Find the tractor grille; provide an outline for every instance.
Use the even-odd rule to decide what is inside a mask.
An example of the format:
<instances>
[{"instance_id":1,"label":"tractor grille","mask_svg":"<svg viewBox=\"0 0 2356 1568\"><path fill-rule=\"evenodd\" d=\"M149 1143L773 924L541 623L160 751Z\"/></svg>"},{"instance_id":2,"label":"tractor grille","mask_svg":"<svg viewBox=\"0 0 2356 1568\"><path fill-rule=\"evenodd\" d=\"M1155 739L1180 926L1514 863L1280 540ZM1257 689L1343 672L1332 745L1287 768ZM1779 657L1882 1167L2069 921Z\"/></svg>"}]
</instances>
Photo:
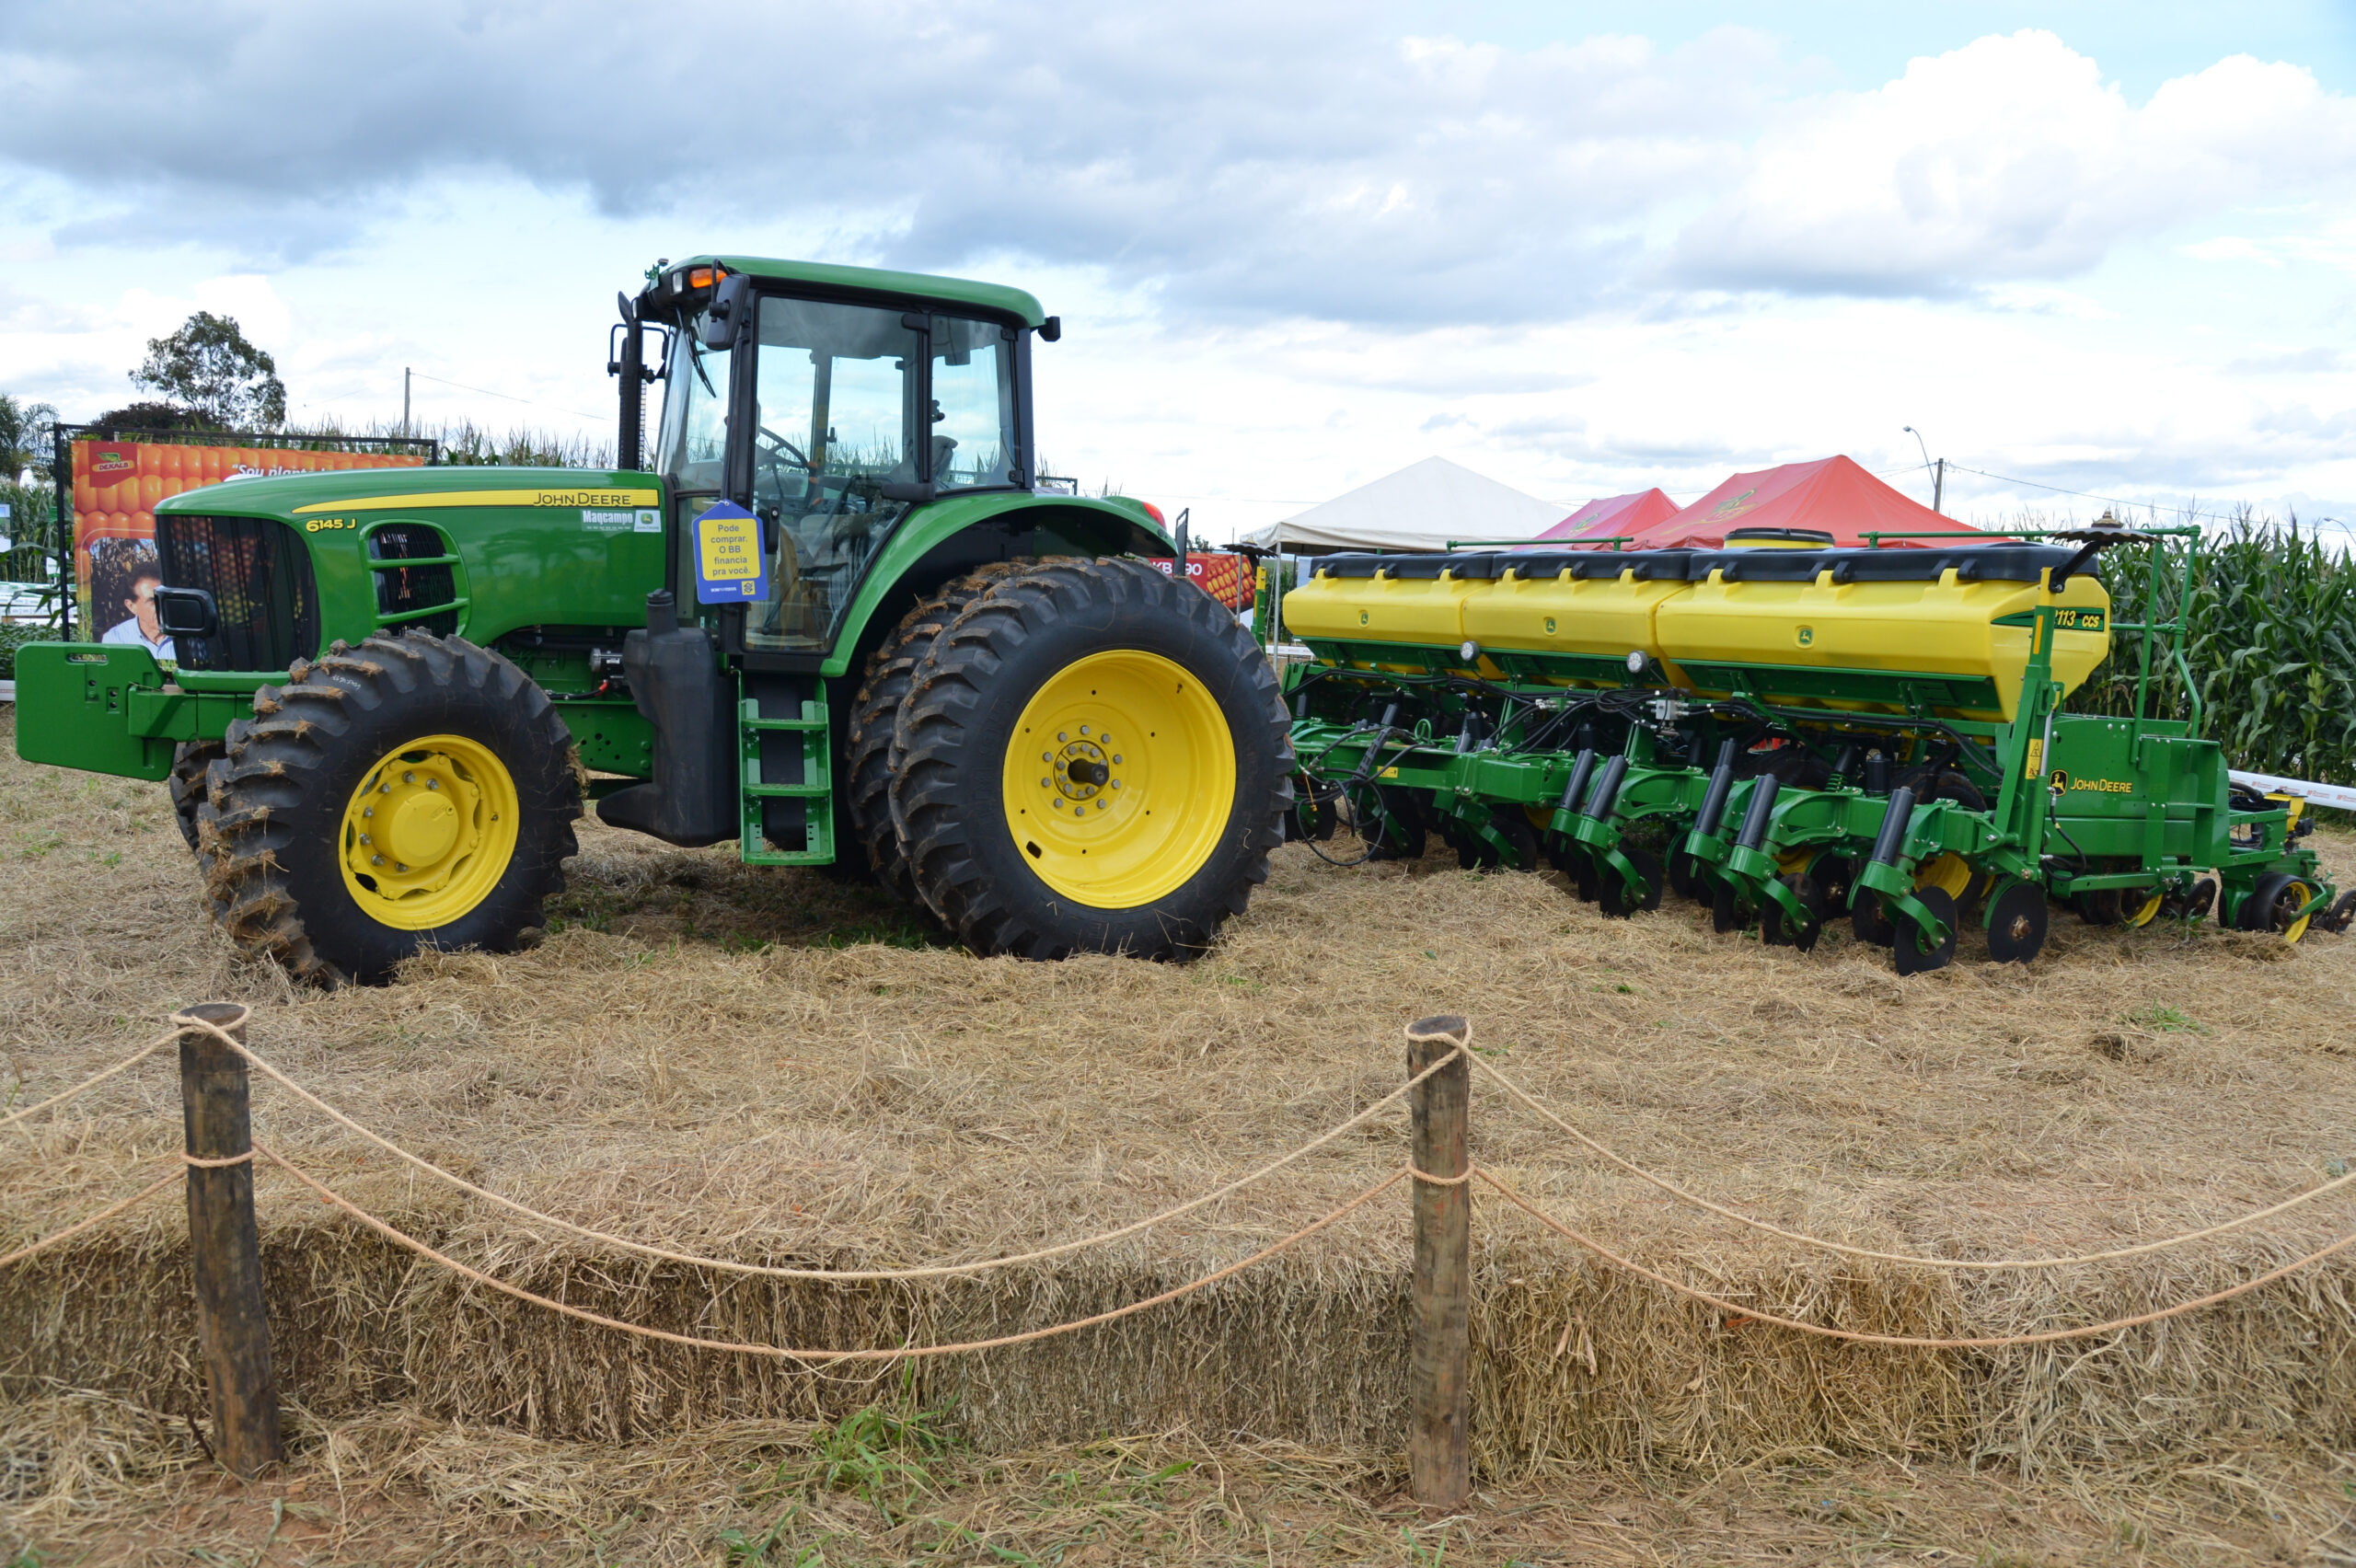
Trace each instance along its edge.
<instances>
[{"instance_id":1,"label":"tractor grille","mask_svg":"<svg viewBox=\"0 0 2356 1568\"><path fill-rule=\"evenodd\" d=\"M179 666L198 671L279 671L317 654L319 638L317 590L309 556L286 525L268 519L164 513L155 519L161 577L167 586L201 589L212 594L217 615L217 631L207 637L180 636L174 640Z\"/></svg>"},{"instance_id":2,"label":"tractor grille","mask_svg":"<svg viewBox=\"0 0 2356 1568\"><path fill-rule=\"evenodd\" d=\"M442 636L453 635L457 628L456 588L452 566L444 559L432 564L396 566L392 562L447 558L450 548L438 530L424 525L402 524L380 527L368 536L378 621L382 626L413 626Z\"/></svg>"}]
</instances>

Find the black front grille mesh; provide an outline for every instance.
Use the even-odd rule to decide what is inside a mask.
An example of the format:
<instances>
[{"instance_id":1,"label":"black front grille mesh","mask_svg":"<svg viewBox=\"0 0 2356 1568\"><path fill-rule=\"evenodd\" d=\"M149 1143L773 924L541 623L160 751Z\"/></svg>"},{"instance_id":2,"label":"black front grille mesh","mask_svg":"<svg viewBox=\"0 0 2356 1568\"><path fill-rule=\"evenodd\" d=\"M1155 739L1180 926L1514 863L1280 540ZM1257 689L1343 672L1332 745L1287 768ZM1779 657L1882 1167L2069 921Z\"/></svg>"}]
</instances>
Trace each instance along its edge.
<instances>
[{"instance_id":1,"label":"black front grille mesh","mask_svg":"<svg viewBox=\"0 0 2356 1568\"><path fill-rule=\"evenodd\" d=\"M207 637L179 636L173 640L179 667L202 671L282 671L296 659L316 657L319 638L318 597L309 555L286 525L266 519L166 513L156 517L156 541L161 574L166 586L202 589L212 594L217 613L217 631Z\"/></svg>"},{"instance_id":2,"label":"black front grille mesh","mask_svg":"<svg viewBox=\"0 0 2356 1568\"><path fill-rule=\"evenodd\" d=\"M456 596L455 576L449 564L406 567L372 566L377 613L384 623L415 626L445 637L456 633L458 612L440 607L450 605ZM395 525L378 528L369 537L369 553L375 562L444 557L451 552L438 530L425 525Z\"/></svg>"}]
</instances>

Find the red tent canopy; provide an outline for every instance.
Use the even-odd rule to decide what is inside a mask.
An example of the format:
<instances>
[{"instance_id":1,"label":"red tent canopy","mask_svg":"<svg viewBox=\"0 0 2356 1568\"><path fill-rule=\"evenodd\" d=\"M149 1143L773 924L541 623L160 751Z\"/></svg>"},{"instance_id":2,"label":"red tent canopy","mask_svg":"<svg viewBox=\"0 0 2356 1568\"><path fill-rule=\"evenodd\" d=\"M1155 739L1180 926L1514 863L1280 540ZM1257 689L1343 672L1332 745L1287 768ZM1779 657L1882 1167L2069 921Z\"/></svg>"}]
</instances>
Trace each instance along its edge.
<instances>
[{"instance_id":1,"label":"red tent canopy","mask_svg":"<svg viewBox=\"0 0 2356 1568\"><path fill-rule=\"evenodd\" d=\"M1865 533L1910 530L1969 531L1967 525L1934 512L1881 482L1843 455L1733 476L1700 500L1645 530L1629 548L1720 547L1731 530L1793 529L1829 535L1837 546L1861 546ZM1889 540L1892 545L1936 541Z\"/></svg>"},{"instance_id":2,"label":"red tent canopy","mask_svg":"<svg viewBox=\"0 0 2356 1568\"><path fill-rule=\"evenodd\" d=\"M1561 522L1535 536L1540 540L1598 539L1632 536L1677 513L1677 504L1660 490L1657 489L1588 502Z\"/></svg>"}]
</instances>

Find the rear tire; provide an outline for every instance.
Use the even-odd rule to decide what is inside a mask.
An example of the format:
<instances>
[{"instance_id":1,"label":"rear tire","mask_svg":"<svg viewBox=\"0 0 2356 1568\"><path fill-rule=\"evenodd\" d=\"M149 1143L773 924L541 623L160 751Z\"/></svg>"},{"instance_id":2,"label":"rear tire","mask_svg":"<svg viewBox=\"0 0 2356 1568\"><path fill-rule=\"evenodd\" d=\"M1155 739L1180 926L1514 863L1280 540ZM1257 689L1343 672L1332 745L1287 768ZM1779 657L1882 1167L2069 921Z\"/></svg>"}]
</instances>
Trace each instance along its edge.
<instances>
[{"instance_id":1,"label":"rear tire","mask_svg":"<svg viewBox=\"0 0 2356 1568\"><path fill-rule=\"evenodd\" d=\"M1009 570L1004 565L985 568L951 582L912 608L871 656L853 707L845 752L848 811L854 835L877 882L906 900L922 905L893 821L889 790L898 762L894 746L898 713L913 686L915 673L942 630Z\"/></svg>"},{"instance_id":2,"label":"rear tire","mask_svg":"<svg viewBox=\"0 0 2356 1568\"><path fill-rule=\"evenodd\" d=\"M315 663L297 663L285 684L256 692L254 719L231 724L225 760L212 769L209 888L219 924L248 953L271 957L302 981L381 983L402 960L429 948L512 951L520 933L540 923L543 899L563 889L562 860L576 852L572 825L582 801L570 733L544 692L508 660L462 640L410 632L337 649Z\"/></svg>"},{"instance_id":3,"label":"rear tire","mask_svg":"<svg viewBox=\"0 0 2356 1568\"><path fill-rule=\"evenodd\" d=\"M974 952L1050 959L1087 951L1183 961L1201 954L1224 919L1244 910L1252 885L1264 881L1293 799L1288 721L1272 669L1249 633L1207 594L1138 560L1067 559L1033 563L1011 573L937 636L900 710L891 801L916 887Z\"/></svg>"}]
</instances>

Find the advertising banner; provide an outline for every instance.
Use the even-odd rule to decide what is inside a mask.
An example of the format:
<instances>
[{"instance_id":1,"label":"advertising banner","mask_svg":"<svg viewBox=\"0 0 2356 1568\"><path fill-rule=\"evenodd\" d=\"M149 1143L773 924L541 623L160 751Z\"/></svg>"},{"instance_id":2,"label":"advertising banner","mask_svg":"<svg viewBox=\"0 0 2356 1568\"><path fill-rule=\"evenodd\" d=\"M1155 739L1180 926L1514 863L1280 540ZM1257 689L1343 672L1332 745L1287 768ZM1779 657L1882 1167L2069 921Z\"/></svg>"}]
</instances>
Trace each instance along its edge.
<instances>
[{"instance_id":1,"label":"advertising banner","mask_svg":"<svg viewBox=\"0 0 2356 1568\"><path fill-rule=\"evenodd\" d=\"M1220 604L1238 611L1250 609L1253 605L1255 580L1251 560L1244 556L1226 553L1187 555L1186 578ZM1172 572L1172 561L1165 558L1153 559L1149 562L1166 575Z\"/></svg>"},{"instance_id":2,"label":"advertising banner","mask_svg":"<svg viewBox=\"0 0 2356 1568\"><path fill-rule=\"evenodd\" d=\"M161 500L204 487L253 478L327 471L422 466L422 453L358 453L87 438L71 443L71 483L77 637L114 642L140 642L167 663L173 655L156 623L152 595L158 582L154 513Z\"/></svg>"}]
</instances>

